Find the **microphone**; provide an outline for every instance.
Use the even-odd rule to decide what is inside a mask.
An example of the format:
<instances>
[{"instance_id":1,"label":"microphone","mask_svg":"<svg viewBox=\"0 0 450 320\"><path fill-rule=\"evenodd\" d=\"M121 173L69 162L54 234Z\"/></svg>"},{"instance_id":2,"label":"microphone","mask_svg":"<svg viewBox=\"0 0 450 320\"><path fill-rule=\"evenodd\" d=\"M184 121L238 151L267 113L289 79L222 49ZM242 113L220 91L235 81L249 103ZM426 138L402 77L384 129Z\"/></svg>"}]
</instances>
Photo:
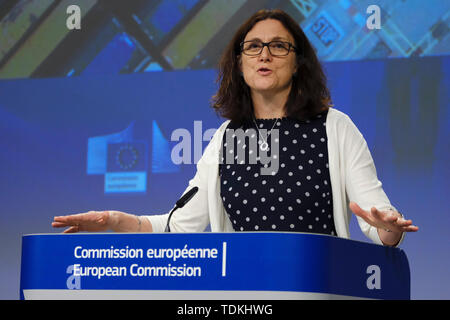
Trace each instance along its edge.
<instances>
[{"instance_id":1,"label":"microphone","mask_svg":"<svg viewBox=\"0 0 450 320\"><path fill-rule=\"evenodd\" d=\"M193 187L192 189L187 192L177 201L175 206L169 214L168 221L167 219L167 224L165 230L165 232L171 232L170 229L169 224L171 217L173 213L176 209L181 208L188 202L189 202L194 195L198 192L198 187Z\"/></svg>"}]
</instances>

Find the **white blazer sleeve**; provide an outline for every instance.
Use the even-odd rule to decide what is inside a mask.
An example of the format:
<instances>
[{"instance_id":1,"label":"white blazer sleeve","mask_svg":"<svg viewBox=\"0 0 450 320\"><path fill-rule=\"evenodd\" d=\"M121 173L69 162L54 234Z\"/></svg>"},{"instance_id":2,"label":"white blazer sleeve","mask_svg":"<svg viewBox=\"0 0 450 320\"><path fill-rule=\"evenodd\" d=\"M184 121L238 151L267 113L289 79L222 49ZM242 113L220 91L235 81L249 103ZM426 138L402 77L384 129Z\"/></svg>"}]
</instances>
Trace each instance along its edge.
<instances>
[{"instance_id":1,"label":"white blazer sleeve","mask_svg":"<svg viewBox=\"0 0 450 320\"><path fill-rule=\"evenodd\" d=\"M344 134L343 149L345 157L346 191L349 202L351 201L355 202L363 209L369 211L373 206L380 210L395 209L391 204L382 187L382 183L378 179L374 162L366 142L363 136L348 116L345 115L346 119L343 124L342 129ZM361 218L357 217L358 223L364 234L375 243L382 244L377 231L377 228L370 225ZM403 241L405 233L404 232L398 245Z\"/></svg>"}]
</instances>

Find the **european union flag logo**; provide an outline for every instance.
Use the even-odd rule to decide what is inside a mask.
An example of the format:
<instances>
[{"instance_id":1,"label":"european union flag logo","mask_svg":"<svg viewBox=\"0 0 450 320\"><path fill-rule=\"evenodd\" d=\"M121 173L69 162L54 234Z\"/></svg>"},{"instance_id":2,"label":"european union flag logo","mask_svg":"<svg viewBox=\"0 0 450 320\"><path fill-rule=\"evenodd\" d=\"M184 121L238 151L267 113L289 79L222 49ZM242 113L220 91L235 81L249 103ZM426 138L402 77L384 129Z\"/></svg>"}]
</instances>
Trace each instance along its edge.
<instances>
[{"instance_id":1,"label":"european union flag logo","mask_svg":"<svg viewBox=\"0 0 450 320\"><path fill-rule=\"evenodd\" d=\"M147 171L147 143L143 141L134 141L132 142L116 143L112 143L108 144L107 168L107 172L124 172L143 171Z\"/></svg>"},{"instance_id":2,"label":"european union flag logo","mask_svg":"<svg viewBox=\"0 0 450 320\"><path fill-rule=\"evenodd\" d=\"M170 173L177 172L181 169L171 161L171 147L170 143L163 135L155 119L152 125L152 139L153 151L151 155L149 150L150 146L146 140L136 140L134 137L134 121L124 130L119 132L102 136L88 138L87 168L87 174L92 175L100 174L105 176L104 193L119 193L146 192L147 186L147 178L149 167L149 162L152 163L150 170L153 173Z\"/></svg>"},{"instance_id":3,"label":"european union flag logo","mask_svg":"<svg viewBox=\"0 0 450 320\"><path fill-rule=\"evenodd\" d=\"M143 192L146 192L147 178L147 143L144 141L130 141L132 142L110 143L108 145L107 160L107 171L105 174L105 193Z\"/></svg>"}]
</instances>

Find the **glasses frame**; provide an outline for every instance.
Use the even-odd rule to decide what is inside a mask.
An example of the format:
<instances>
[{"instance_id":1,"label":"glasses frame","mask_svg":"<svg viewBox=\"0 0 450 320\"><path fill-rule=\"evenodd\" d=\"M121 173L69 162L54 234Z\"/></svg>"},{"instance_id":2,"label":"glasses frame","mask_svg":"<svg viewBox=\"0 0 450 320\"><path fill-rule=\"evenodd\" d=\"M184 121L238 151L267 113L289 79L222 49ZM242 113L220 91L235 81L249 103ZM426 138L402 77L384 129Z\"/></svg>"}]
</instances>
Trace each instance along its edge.
<instances>
[{"instance_id":1,"label":"glasses frame","mask_svg":"<svg viewBox=\"0 0 450 320\"><path fill-rule=\"evenodd\" d=\"M279 57L284 56L288 56L291 51L292 48L295 53L297 53L298 52L296 47L291 43L286 41L277 40L273 40L269 42L265 42L253 40L247 40L249 41L244 41L240 43L240 50L244 55L251 56L256 56L260 55L266 46L267 46L269 53L273 56ZM275 55L271 52L270 48L270 44L275 42L287 44L289 46L288 49L287 53L283 55L275 54ZM262 46L260 52L256 54L249 54L244 52L244 44L250 42L254 43L256 42L262 44Z\"/></svg>"}]
</instances>

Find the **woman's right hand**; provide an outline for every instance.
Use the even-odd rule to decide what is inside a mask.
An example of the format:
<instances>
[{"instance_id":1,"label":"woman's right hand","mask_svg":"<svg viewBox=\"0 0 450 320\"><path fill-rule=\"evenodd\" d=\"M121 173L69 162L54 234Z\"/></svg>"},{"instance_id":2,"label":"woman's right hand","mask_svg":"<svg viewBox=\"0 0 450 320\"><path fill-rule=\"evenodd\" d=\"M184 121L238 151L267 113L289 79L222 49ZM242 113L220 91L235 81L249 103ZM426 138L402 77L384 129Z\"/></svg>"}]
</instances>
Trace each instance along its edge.
<instances>
[{"instance_id":1,"label":"woman's right hand","mask_svg":"<svg viewBox=\"0 0 450 320\"><path fill-rule=\"evenodd\" d=\"M62 233L74 233L83 231L92 232L102 232L110 230L117 232L153 232L152 225L148 219L135 215L119 211L89 211L89 212L63 216L55 216L51 227L58 228L68 227Z\"/></svg>"},{"instance_id":2,"label":"woman's right hand","mask_svg":"<svg viewBox=\"0 0 450 320\"><path fill-rule=\"evenodd\" d=\"M62 216L55 216L51 227L58 228L69 227L62 232L64 233L74 233L82 231L95 232L101 232L106 231L112 229L112 226L114 218L110 211L89 211L89 212L70 215Z\"/></svg>"}]
</instances>

